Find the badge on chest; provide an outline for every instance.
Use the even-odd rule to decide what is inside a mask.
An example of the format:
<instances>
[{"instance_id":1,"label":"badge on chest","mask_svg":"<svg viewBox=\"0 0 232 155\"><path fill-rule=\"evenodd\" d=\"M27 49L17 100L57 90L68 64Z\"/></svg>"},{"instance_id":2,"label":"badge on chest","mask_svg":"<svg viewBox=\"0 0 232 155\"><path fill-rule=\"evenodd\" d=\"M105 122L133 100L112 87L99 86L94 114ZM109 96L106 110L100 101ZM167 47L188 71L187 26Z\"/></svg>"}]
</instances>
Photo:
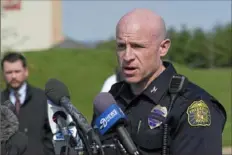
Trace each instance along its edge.
<instances>
[{"instance_id":1,"label":"badge on chest","mask_svg":"<svg viewBox=\"0 0 232 155\"><path fill-rule=\"evenodd\" d=\"M167 108L165 107L159 106L161 105L155 105L157 106L153 107L149 115L148 116L148 124L151 130L152 129L159 127L165 120L167 116Z\"/></svg>"}]
</instances>

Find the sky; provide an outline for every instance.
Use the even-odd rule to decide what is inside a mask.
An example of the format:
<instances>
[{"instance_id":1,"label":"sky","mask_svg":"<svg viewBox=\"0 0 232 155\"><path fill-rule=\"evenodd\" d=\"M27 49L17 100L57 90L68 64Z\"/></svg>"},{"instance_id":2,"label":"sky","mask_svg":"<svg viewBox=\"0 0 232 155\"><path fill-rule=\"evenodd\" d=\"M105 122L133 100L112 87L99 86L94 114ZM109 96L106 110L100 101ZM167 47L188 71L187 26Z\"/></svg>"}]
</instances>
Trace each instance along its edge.
<instances>
[{"instance_id":1,"label":"sky","mask_svg":"<svg viewBox=\"0 0 232 155\"><path fill-rule=\"evenodd\" d=\"M173 26L178 29L180 29L182 24L186 24L188 28L202 27L205 30L210 30L218 23L222 24L224 23L231 22L231 0L210 0L201 1L199 0L192 1L182 0L177 1L171 0L167 0L159 1L153 0L147 1L121 1L123 0L115 1L92 1L88 0L84 1L76 0L62 0L63 24L63 31L64 35L69 37L75 40L82 41L88 41L92 42L101 40L105 40L115 36L115 27L119 19L126 13L131 10L135 8L147 8L152 10L156 12L164 18L167 27Z\"/></svg>"}]
</instances>

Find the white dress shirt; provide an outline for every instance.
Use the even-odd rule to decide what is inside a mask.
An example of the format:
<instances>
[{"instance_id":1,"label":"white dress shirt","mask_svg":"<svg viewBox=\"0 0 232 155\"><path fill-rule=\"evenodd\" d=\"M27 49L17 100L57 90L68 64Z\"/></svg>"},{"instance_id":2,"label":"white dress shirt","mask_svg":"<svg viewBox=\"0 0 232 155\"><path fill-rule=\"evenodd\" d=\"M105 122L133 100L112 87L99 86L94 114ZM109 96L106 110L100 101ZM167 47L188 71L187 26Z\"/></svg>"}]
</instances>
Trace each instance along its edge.
<instances>
[{"instance_id":1,"label":"white dress shirt","mask_svg":"<svg viewBox=\"0 0 232 155\"><path fill-rule=\"evenodd\" d=\"M19 89L19 91L18 89L20 103L23 104L25 100L26 96L26 91L27 85L25 82ZM9 98L11 102L15 105L16 99L14 94L14 90L12 89L11 88Z\"/></svg>"},{"instance_id":2,"label":"white dress shirt","mask_svg":"<svg viewBox=\"0 0 232 155\"><path fill-rule=\"evenodd\" d=\"M112 75L106 79L101 90L101 92L109 92L109 90L110 90L112 85L116 83L117 83L116 75L114 74Z\"/></svg>"}]
</instances>

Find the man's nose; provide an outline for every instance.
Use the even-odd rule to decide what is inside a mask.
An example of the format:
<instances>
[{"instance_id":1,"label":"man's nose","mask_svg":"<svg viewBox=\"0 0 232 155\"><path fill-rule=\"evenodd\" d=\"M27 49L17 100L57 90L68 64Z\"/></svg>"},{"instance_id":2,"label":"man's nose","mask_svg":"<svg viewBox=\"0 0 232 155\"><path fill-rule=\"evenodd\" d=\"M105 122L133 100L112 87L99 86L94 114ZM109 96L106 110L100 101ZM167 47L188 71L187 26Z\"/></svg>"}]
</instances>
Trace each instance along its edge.
<instances>
[{"instance_id":1,"label":"man's nose","mask_svg":"<svg viewBox=\"0 0 232 155\"><path fill-rule=\"evenodd\" d=\"M11 74L12 78L16 78L17 74L14 72L12 72L12 76Z\"/></svg>"},{"instance_id":2,"label":"man's nose","mask_svg":"<svg viewBox=\"0 0 232 155\"><path fill-rule=\"evenodd\" d=\"M132 61L134 58L134 54L131 48L129 47L127 47L125 52L124 59L126 62Z\"/></svg>"}]
</instances>

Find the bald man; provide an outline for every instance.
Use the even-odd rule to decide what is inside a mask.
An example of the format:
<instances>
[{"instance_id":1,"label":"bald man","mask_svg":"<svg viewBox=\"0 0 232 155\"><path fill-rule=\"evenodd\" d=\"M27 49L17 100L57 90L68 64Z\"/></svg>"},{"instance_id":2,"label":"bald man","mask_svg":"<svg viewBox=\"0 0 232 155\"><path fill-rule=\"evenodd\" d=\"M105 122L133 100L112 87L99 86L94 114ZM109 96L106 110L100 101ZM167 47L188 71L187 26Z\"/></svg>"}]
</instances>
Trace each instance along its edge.
<instances>
[{"instance_id":1,"label":"bald man","mask_svg":"<svg viewBox=\"0 0 232 155\"><path fill-rule=\"evenodd\" d=\"M146 9L135 9L122 17L118 23L116 29L117 57L123 75L124 81L117 83L111 87L110 93L114 96L118 106L124 111L128 119L128 123L126 127L139 151L143 155L169 154L176 155L218 155L222 154L222 134L226 120L226 113L223 107L214 97L192 82L188 81L186 77L178 74L170 62L162 61L162 57L166 55L172 42L166 38L166 30L164 20L158 14ZM102 141L104 144L113 142L114 133L109 133L103 136ZM106 150L107 154L119 154L121 153L113 150ZM92 124L94 124L95 118L98 117L94 112Z\"/></svg>"}]
</instances>

